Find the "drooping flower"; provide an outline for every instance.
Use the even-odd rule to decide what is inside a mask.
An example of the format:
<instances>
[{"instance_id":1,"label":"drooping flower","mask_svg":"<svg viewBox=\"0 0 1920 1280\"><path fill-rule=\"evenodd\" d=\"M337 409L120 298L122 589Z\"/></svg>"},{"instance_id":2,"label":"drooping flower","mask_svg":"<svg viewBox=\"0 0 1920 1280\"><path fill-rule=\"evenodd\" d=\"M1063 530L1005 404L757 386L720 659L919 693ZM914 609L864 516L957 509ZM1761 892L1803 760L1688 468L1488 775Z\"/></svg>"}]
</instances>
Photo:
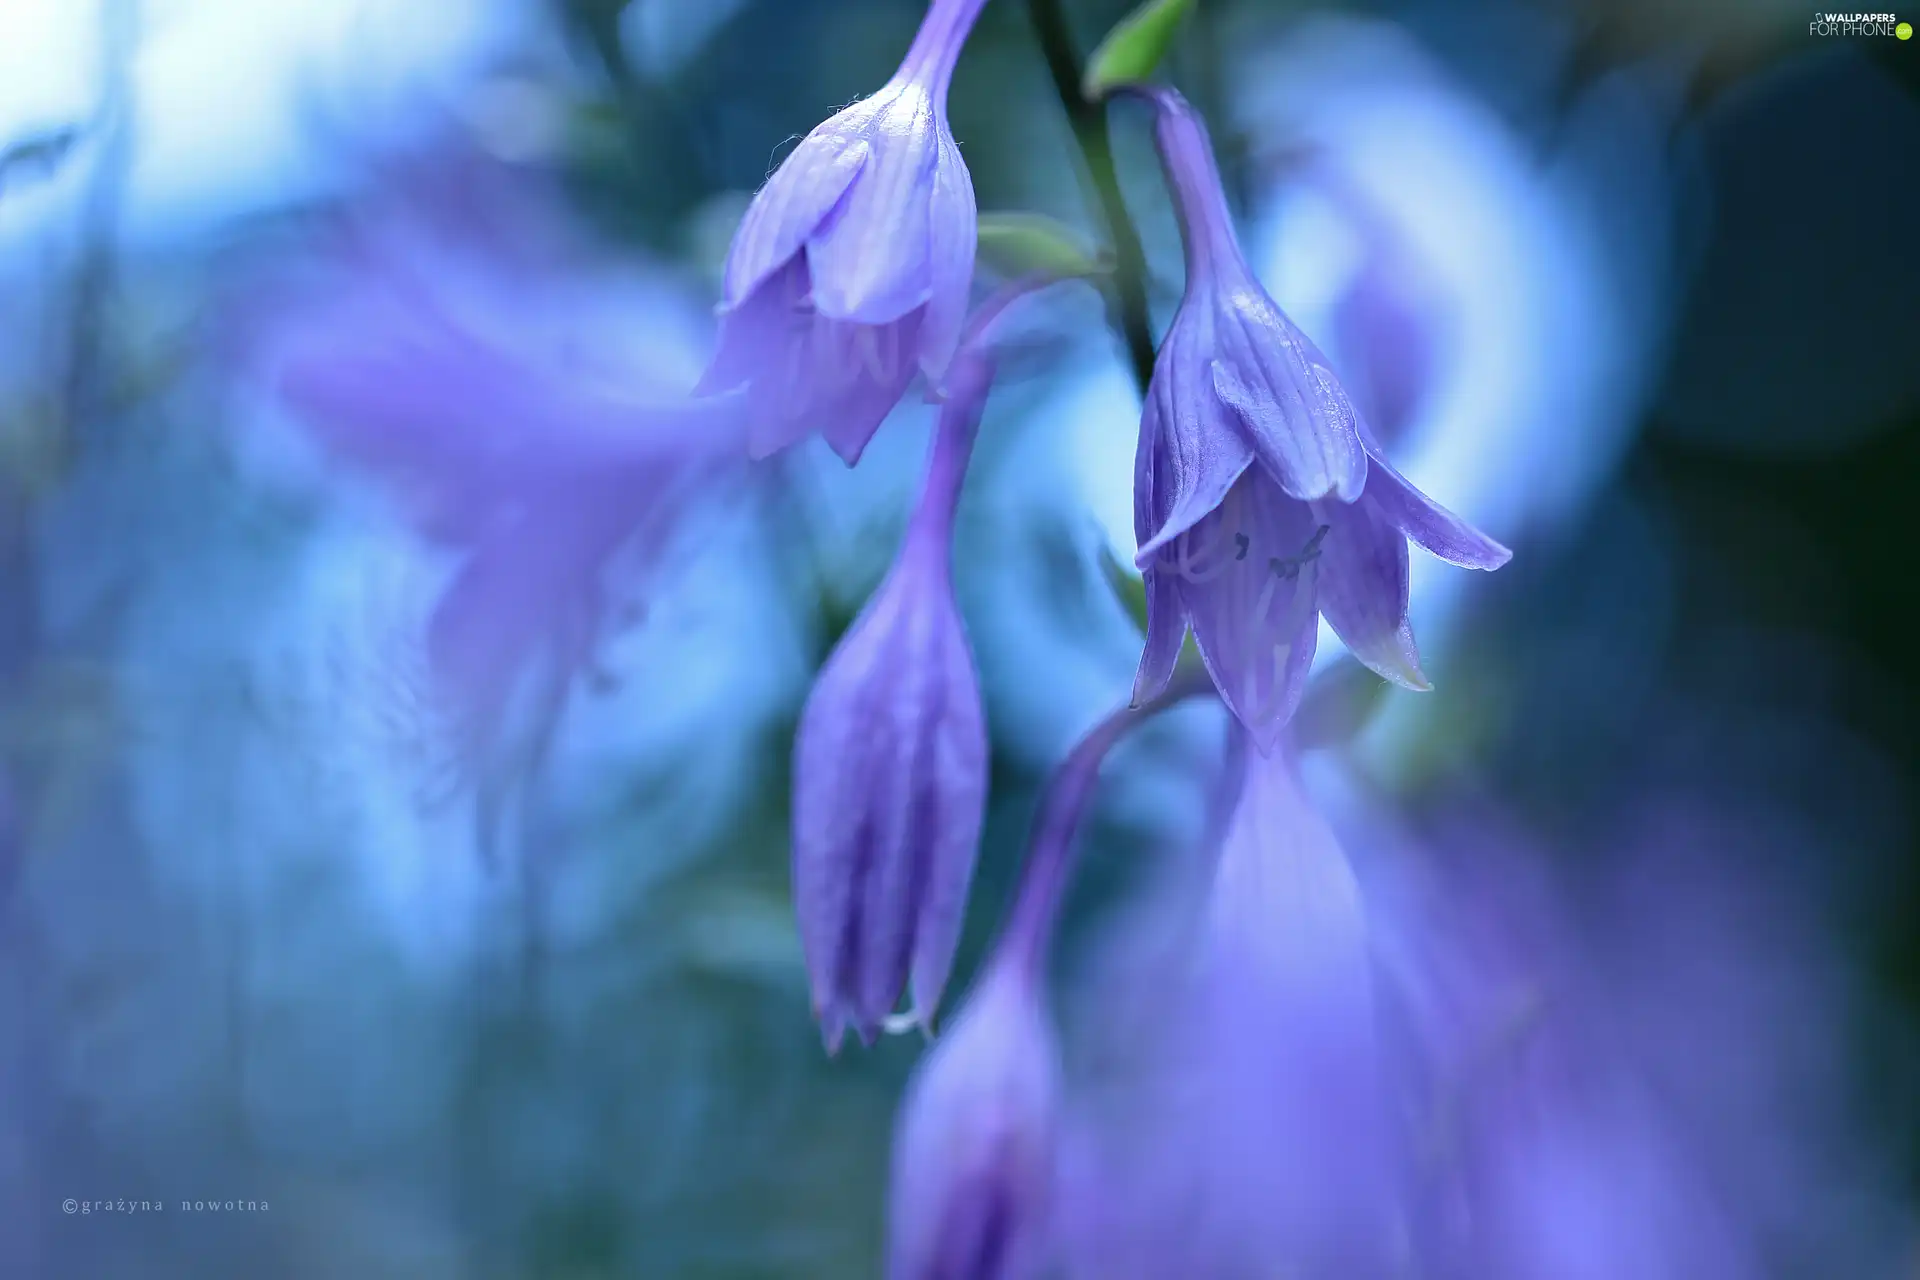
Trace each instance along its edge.
<instances>
[{"instance_id":1,"label":"drooping flower","mask_svg":"<svg viewBox=\"0 0 1920 1280\"><path fill-rule=\"evenodd\" d=\"M1430 500L1391 466L1318 347L1281 312L1252 273L1239 247L1204 125L1177 91L1139 89L1157 108L1156 141L1179 214L1186 254L1187 292L1159 353L1143 416L1136 459L1135 529L1149 603L1149 632L1136 683L1136 697L1148 697L1168 680L1189 626L1224 699L1265 753L1299 702L1322 614L1356 657L1384 677L1410 688L1427 689L1408 617L1410 539L1440 558L1468 568L1495 569L1511 554Z\"/></svg>"},{"instance_id":2,"label":"drooping flower","mask_svg":"<svg viewBox=\"0 0 1920 1280\"><path fill-rule=\"evenodd\" d=\"M957 361L950 395L942 410L926 484L891 570L821 670L802 714L794 755L793 888L815 1009L830 1053L849 1027L869 1044L910 987L912 1020L930 1028L951 967L972 875L986 792L987 748L978 679L952 586L951 544L955 506L992 375L990 358L974 351Z\"/></svg>"},{"instance_id":3,"label":"drooping flower","mask_svg":"<svg viewBox=\"0 0 1920 1280\"><path fill-rule=\"evenodd\" d=\"M934 0L905 59L884 88L817 125L758 192L735 235L724 272L719 349L701 385L706 392L748 387L754 409L748 449L755 458L771 455L818 429L851 466L918 371L936 386L944 379L967 313L975 253L977 212L971 179L946 119L946 94L961 49L984 0Z\"/></svg>"}]
</instances>

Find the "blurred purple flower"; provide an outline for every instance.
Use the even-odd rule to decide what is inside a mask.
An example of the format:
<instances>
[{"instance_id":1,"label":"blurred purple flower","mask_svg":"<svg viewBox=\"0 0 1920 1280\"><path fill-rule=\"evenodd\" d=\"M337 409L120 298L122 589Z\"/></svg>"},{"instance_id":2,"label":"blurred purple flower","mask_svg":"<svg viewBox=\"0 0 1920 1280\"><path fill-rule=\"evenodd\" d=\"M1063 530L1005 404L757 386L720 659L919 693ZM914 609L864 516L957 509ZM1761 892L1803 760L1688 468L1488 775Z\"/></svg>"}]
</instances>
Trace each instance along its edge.
<instances>
[{"instance_id":1,"label":"blurred purple flower","mask_svg":"<svg viewBox=\"0 0 1920 1280\"><path fill-rule=\"evenodd\" d=\"M971 179L946 120L946 94L961 48L984 0L934 0L901 67L879 92L848 107L813 129L759 191L735 235L724 273L720 348L700 387L707 392L749 387L753 408L749 448L755 458L775 453L817 429L851 466L919 369L938 388L956 349L967 310L975 255L977 213Z\"/></svg>"},{"instance_id":2,"label":"blurred purple flower","mask_svg":"<svg viewBox=\"0 0 1920 1280\"><path fill-rule=\"evenodd\" d=\"M1040 1274L1050 1247L1050 1202L1054 1180L1060 1068L1054 1034L1043 1000L1042 975L1013 955L992 963L953 1024L919 1066L903 1101L893 1159L888 1275L894 1280L1015 1280Z\"/></svg>"},{"instance_id":3,"label":"blurred purple flower","mask_svg":"<svg viewBox=\"0 0 1920 1280\"><path fill-rule=\"evenodd\" d=\"M422 531L463 554L428 621L425 660L432 711L447 723L462 778L488 783L487 774L527 763L498 757L523 714L532 716L531 749L541 750L577 675L589 667L609 612L609 564L630 547L650 566L666 555L676 521L692 496L710 491L739 449L739 398L676 399L656 372L589 361L592 298L574 284L606 269L578 245L563 218L492 173L454 169L402 181L399 198L364 212L316 257L314 280L266 293L267 314L246 313L280 389L333 454L396 485L417 503Z\"/></svg>"},{"instance_id":4,"label":"blurred purple flower","mask_svg":"<svg viewBox=\"0 0 1920 1280\"><path fill-rule=\"evenodd\" d=\"M1110 1075L1073 1102L1059 1204L1075 1276L1433 1276L1448 1280L1747 1279L1799 1264L1811 1274L1878 1274L1891 1227L1832 1103L1844 1093L1841 993L1791 882L1769 874L1765 826L1655 799L1601 842L1609 857L1579 873L1495 813L1462 812L1416 836L1391 828L1379 796L1347 789L1340 812L1357 879L1279 756L1254 763L1211 885L1191 928L1127 961L1126 1005L1153 1010L1153 1041L1116 1007ZM1732 849L1743 853L1738 880L1702 856ZM1148 934L1133 921L1126 947Z\"/></svg>"},{"instance_id":5,"label":"blurred purple flower","mask_svg":"<svg viewBox=\"0 0 1920 1280\"><path fill-rule=\"evenodd\" d=\"M1177 91L1137 89L1157 107L1156 139L1180 217L1187 260L1187 291L1160 352L1141 425L1135 480L1135 529L1149 604L1149 631L1136 682L1136 699L1150 696L1168 681L1189 626L1226 703L1266 753L1297 706L1314 655L1320 613L1357 658L1384 677L1416 690L1427 688L1408 618L1409 538L1444 560L1469 568L1496 569L1511 553L1435 504L1392 468L1317 347L1274 304L1247 265L1237 241L1204 124Z\"/></svg>"},{"instance_id":6,"label":"blurred purple flower","mask_svg":"<svg viewBox=\"0 0 1920 1280\"><path fill-rule=\"evenodd\" d=\"M952 519L993 372L989 357L971 350L956 362L952 393L943 407L927 479L895 563L820 672L803 712L794 756L793 887L815 1008L829 1052L836 1052L847 1027L870 1044L910 984L913 1021L930 1028L950 970L971 881L987 786L987 745L978 679L952 586Z\"/></svg>"},{"instance_id":7,"label":"blurred purple flower","mask_svg":"<svg viewBox=\"0 0 1920 1280\"><path fill-rule=\"evenodd\" d=\"M1157 962L1154 986L1125 993L1141 1010L1152 1008L1152 1031L1129 1020L1117 1033L1139 1074L1099 1083L1076 1106L1062 1177L1064 1238L1072 1276L1151 1280L1166 1276L1259 1277L1278 1274L1358 1280L1395 1275L1404 1242L1395 1217L1393 1118L1376 1030L1366 919L1352 871L1329 829L1302 797L1289 754L1242 751L1239 795L1192 931L1178 931L1174 960Z\"/></svg>"}]
</instances>

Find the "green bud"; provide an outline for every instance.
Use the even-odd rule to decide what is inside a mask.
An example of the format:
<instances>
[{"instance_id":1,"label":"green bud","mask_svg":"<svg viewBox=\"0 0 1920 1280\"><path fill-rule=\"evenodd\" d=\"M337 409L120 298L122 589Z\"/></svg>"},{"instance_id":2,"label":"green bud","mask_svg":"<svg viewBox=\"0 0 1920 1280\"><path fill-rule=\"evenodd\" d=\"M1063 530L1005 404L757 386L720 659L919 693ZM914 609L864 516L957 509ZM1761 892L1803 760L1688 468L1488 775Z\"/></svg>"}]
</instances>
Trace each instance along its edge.
<instances>
[{"instance_id":1,"label":"green bud","mask_svg":"<svg viewBox=\"0 0 1920 1280\"><path fill-rule=\"evenodd\" d=\"M1181 25L1194 6L1195 0L1148 0L1112 28L1089 59L1082 84L1082 93L1089 101L1099 101L1119 86L1144 82L1151 78L1175 41Z\"/></svg>"}]
</instances>

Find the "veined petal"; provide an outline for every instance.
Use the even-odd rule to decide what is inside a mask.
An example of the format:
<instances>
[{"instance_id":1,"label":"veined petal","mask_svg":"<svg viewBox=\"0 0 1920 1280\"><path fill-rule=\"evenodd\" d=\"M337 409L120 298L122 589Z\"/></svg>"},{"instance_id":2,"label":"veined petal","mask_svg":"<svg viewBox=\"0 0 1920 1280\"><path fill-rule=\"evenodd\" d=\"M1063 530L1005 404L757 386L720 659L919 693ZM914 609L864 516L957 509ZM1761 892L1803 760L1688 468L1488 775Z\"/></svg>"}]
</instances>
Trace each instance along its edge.
<instances>
[{"instance_id":1,"label":"veined petal","mask_svg":"<svg viewBox=\"0 0 1920 1280\"><path fill-rule=\"evenodd\" d=\"M931 1031L950 972L964 922L986 802L988 743L975 664L957 611L949 615L950 630L942 644L939 677L944 682L944 714L929 744L931 757L927 764L934 776L949 781L940 791L941 805L930 815L925 852L926 868L911 959L909 988L912 1014L923 1029Z\"/></svg>"},{"instance_id":2,"label":"veined petal","mask_svg":"<svg viewBox=\"0 0 1920 1280\"><path fill-rule=\"evenodd\" d=\"M813 426L812 408L818 400L816 363L811 357L817 320L806 301L810 286L804 259L795 259L768 277L741 305L721 315L716 354L695 389L696 396L709 396L746 386L746 442L748 457L760 461L804 438Z\"/></svg>"},{"instance_id":3,"label":"veined petal","mask_svg":"<svg viewBox=\"0 0 1920 1280\"><path fill-rule=\"evenodd\" d=\"M901 89L873 121L873 148L860 178L831 218L820 224L805 246L813 274L815 303L823 314L838 319L873 324L895 320L929 302L933 286L932 238L929 217L940 153L932 104L925 92L910 84Z\"/></svg>"},{"instance_id":4,"label":"veined petal","mask_svg":"<svg viewBox=\"0 0 1920 1280\"><path fill-rule=\"evenodd\" d=\"M810 302L811 282L804 257L772 274L744 305L722 316L717 354L695 390L705 397L746 385L747 453L756 460L769 457L818 429L848 465L854 465L882 421L900 399L915 372L921 313L879 327L841 321L819 315Z\"/></svg>"},{"instance_id":5,"label":"veined petal","mask_svg":"<svg viewBox=\"0 0 1920 1280\"><path fill-rule=\"evenodd\" d=\"M852 1021L864 1039L873 1032L857 1010L857 975L868 965L867 936L854 902L863 901L878 861L886 855L881 818L891 801L876 792L895 776L886 768L897 745L883 727L882 702L891 690L885 666L895 651L894 633L902 623L900 594L878 591L820 673L804 709L795 742L792 847L793 893L798 926L813 998L830 1051L836 1048L843 1028Z\"/></svg>"},{"instance_id":6,"label":"veined petal","mask_svg":"<svg viewBox=\"0 0 1920 1280\"><path fill-rule=\"evenodd\" d=\"M1262 754L1270 752L1298 704L1317 642L1316 587L1321 536L1306 505L1288 498L1261 473L1252 472L1237 485L1224 504L1163 555L1158 569L1175 577L1200 653L1225 703L1247 729Z\"/></svg>"},{"instance_id":7,"label":"veined petal","mask_svg":"<svg viewBox=\"0 0 1920 1280\"><path fill-rule=\"evenodd\" d=\"M1169 684L1188 630L1187 614L1175 577L1150 567L1144 571L1148 618L1147 633L1132 695L1132 705L1139 706L1161 693Z\"/></svg>"},{"instance_id":8,"label":"veined petal","mask_svg":"<svg viewBox=\"0 0 1920 1280\"><path fill-rule=\"evenodd\" d=\"M908 981L920 895L929 871L928 855L943 813L927 732L946 715L947 684L937 664L947 620L913 560L901 559L881 591L901 598L888 660L895 669L886 676L887 698L874 708L866 730L885 742L884 753L873 760L881 772L868 781L882 784L872 788L876 859L869 870L856 925L862 934L860 966L853 975L857 1006L866 1025L878 1027L892 1014Z\"/></svg>"},{"instance_id":9,"label":"veined petal","mask_svg":"<svg viewBox=\"0 0 1920 1280\"><path fill-rule=\"evenodd\" d=\"M819 427L824 438L848 466L855 466L880 425L897 404L913 378L925 311L915 311L893 322L874 326L817 317L812 360L815 376L824 385L816 400Z\"/></svg>"},{"instance_id":10,"label":"veined petal","mask_svg":"<svg viewBox=\"0 0 1920 1280\"><path fill-rule=\"evenodd\" d=\"M919 362L931 386L939 389L956 349L968 313L978 237L977 205L971 177L957 146L942 125L929 214L931 293L921 336Z\"/></svg>"},{"instance_id":11,"label":"veined petal","mask_svg":"<svg viewBox=\"0 0 1920 1280\"><path fill-rule=\"evenodd\" d=\"M790 263L832 214L869 160L870 148L866 139L843 132L845 112L816 128L779 167L754 198L735 233L724 272L721 309L730 310L741 305L773 274Z\"/></svg>"},{"instance_id":12,"label":"veined petal","mask_svg":"<svg viewBox=\"0 0 1920 1280\"><path fill-rule=\"evenodd\" d=\"M1431 687L1422 671L1408 616L1410 569L1406 536L1382 516L1368 493L1356 504L1327 503L1315 505L1316 516L1330 528L1320 552L1317 607L1352 654L1380 676L1410 689L1425 691Z\"/></svg>"},{"instance_id":13,"label":"veined petal","mask_svg":"<svg viewBox=\"0 0 1920 1280\"><path fill-rule=\"evenodd\" d=\"M1485 535L1425 495L1375 452L1365 498L1376 506L1379 516L1433 556L1459 567L1490 571L1507 563L1513 554L1508 548Z\"/></svg>"},{"instance_id":14,"label":"veined petal","mask_svg":"<svg viewBox=\"0 0 1920 1280\"><path fill-rule=\"evenodd\" d=\"M1351 503L1363 490L1368 465L1351 402L1312 343L1262 296L1237 295L1231 319L1219 324L1220 356L1210 368L1214 392L1238 419L1252 447L1281 490L1301 501L1316 501L1331 494Z\"/></svg>"},{"instance_id":15,"label":"veined petal","mask_svg":"<svg viewBox=\"0 0 1920 1280\"><path fill-rule=\"evenodd\" d=\"M1149 478L1146 511L1136 510L1136 533L1141 539L1135 565L1144 570L1162 549L1192 529L1201 519L1216 509L1253 462L1254 450L1215 401L1205 366L1182 360L1177 349L1160 360L1149 389L1150 409L1144 415L1139 446ZM1166 346L1173 347L1177 339L1170 338Z\"/></svg>"}]
</instances>

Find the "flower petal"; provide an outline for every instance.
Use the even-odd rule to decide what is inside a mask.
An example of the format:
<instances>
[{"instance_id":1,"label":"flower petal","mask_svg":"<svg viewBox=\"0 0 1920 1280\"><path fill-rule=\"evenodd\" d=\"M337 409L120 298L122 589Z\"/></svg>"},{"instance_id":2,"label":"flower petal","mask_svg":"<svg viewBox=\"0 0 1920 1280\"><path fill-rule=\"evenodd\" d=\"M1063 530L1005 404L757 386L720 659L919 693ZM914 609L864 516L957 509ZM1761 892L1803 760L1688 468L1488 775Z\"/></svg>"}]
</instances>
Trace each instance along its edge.
<instances>
[{"instance_id":1,"label":"flower petal","mask_svg":"<svg viewBox=\"0 0 1920 1280\"><path fill-rule=\"evenodd\" d=\"M954 354L968 314L978 236L978 212L972 180L957 145L942 128L929 213L931 291L920 347L920 366L932 386L939 389Z\"/></svg>"},{"instance_id":2,"label":"flower petal","mask_svg":"<svg viewBox=\"0 0 1920 1280\"><path fill-rule=\"evenodd\" d=\"M866 966L866 931L854 903L863 899L877 861L886 855L880 821L891 802L876 790L894 776L888 767L896 745L881 714L891 683L885 677L903 604L898 594L883 589L873 597L821 671L804 707L795 742L792 832L792 882L795 911L814 1004L831 1052L849 1022L866 1039L874 1029L858 1012L854 977Z\"/></svg>"},{"instance_id":3,"label":"flower petal","mask_svg":"<svg viewBox=\"0 0 1920 1280\"><path fill-rule=\"evenodd\" d=\"M769 457L818 429L848 465L855 464L876 430L901 397L914 374L922 314L913 313L899 321L879 327L836 320L818 315L809 299L810 279L805 260L797 259L771 276L743 306L722 316L718 352L695 390L705 397L746 384L747 452L755 460Z\"/></svg>"},{"instance_id":4,"label":"flower petal","mask_svg":"<svg viewBox=\"0 0 1920 1280\"><path fill-rule=\"evenodd\" d=\"M884 325L855 324L823 318L817 319L813 364L821 381L833 379L818 397L818 427L828 443L849 467L856 465L874 434L902 397L914 374L925 312L921 310Z\"/></svg>"},{"instance_id":5,"label":"flower petal","mask_svg":"<svg viewBox=\"0 0 1920 1280\"><path fill-rule=\"evenodd\" d=\"M1161 693L1170 682L1188 631L1186 611L1174 576L1149 567L1144 573L1148 616L1147 633L1132 695L1132 705L1139 706Z\"/></svg>"},{"instance_id":6,"label":"flower petal","mask_svg":"<svg viewBox=\"0 0 1920 1280\"><path fill-rule=\"evenodd\" d=\"M1163 357L1156 368L1149 391L1150 405L1143 417L1136 461L1136 481L1144 474L1149 480L1143 500L1136 483L1136 536L1141 540L1135 564L1144 571L1165 546L1186 533L1218 506L1251 465L1254 451L1216 403L1204 368L1180 359Z\"/></svg>"},{"instance_id":7,"label":"flower petal","mask_svg":"<svg viewBox=\"0 0 1920 1280\"><path fill-rule=\"evenodd\" d=\"M1318 608L1352 654L1381 677L1410 689L1423 691L1432 688L1422 672L1408 617L1410 570L1406 536L1384 518L1368 493L1357 504L1317 503L1315 513L1330 529L1320 552Z\"/></svg>"},{"instance_id":8,"label":"flower petal","mask_svg":"<svg viewBox=\"0 0 1920 1280\"><path fill-rule=\"evenodd\" d=\"M1482 533L1428 497L1375 452L1366 497L1376 506L1379 516L1435 557L1459 567L1489 571L1497 569L1511 560L1511 550Z\"/></svg>"},{"instance_id":9,"label":"flower petal","mask_svg":"<svg viewBox=\"0 0 1920 1280\"><path fill-rule=\"evenodd\" d=\"M847 133L843 113L817 127L779 167L754 198L735 233L724 272L721 309L730 310L743 304L770 276L791 262L835 210L869 160L870 149L866 139Z\"/></svg>"},{"instance_id":10,"label":"flower petal","mask_svg":"<svg viewBox=\"0 0 1920 1280\"><path fill-rule=\"evenodd\" d=\"M1159 568L1176 579L1200 652L1224 702L1244 725L1263 755L1271 751L1299 702L1317 642L1315 528L1307 506L1289 499L1261 473L1252 473L1237 486L1227 502L1196 526L1180 545L1164 555Z\"/></svg>"},{"instance_id":11,"label":"flower petal","mask_svg":"<svg viewBox=\"0 0 1920 1280\"><path fill-rule=\"evenodd\" d=\"M1228 313L1218 325L1220 353L1209 371L1216 396L1237 416L1251 446L1282 491L1301 501L1315 501L1332 494L1349 503L1363 491L1368 464L1351 402L1314 344L1251 285L1233 295Z\"/></svg>"},{"instance_id":12,"label":"flower petal","mask_svg":"<svg viewBox=\"0 0 1920 1280\"><path fill-rule=\"evenodd\" d=\"M932 103L923 92L909 85L893 98L875 121L875 144L861 177L831 218L818 226L805 248L813 273L815 302L824 316L876 325L895 320L929 302L933 287L932 239L929 218L940 152Z\"/></svg>"},{"instance_id":13,"label":"flower petal","mask_svg":"<svg viewBox=\"0 0 1920 1280\"><path fill-rule=\"evenodd\" d=\"M927 817L922 855L925 865L910 971L911 1013L922 1028L931 1031L951 969L964 921L986 804L988 746L977 673L957 610L950 615L950 632L942 643L939 677L942 681L944 713L929 743L931 758L926 762L934 777L944 780L938 790L939 804Z\"/></svg>"}]
</instances>

